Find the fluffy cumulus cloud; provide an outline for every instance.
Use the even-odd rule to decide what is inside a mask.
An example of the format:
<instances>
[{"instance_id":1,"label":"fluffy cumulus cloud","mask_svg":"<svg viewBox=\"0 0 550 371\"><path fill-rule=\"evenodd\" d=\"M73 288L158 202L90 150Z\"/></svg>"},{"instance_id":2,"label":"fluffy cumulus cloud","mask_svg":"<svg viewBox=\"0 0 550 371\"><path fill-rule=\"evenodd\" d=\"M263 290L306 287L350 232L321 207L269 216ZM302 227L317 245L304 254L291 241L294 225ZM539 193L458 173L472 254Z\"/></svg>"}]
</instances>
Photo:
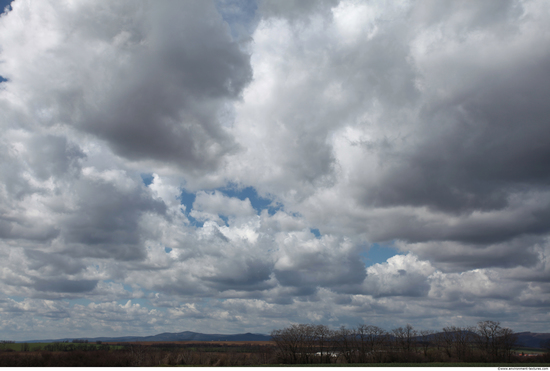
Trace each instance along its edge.
<instances>
[{"instance_id":1,"label":"fluffy cumulus cloud","mask_svg":"<svg viewBox=\"0 0 550 371\"><path fill-rule=\"evenodd\" d=\"M14 0L0 18L0 332L11 339L141 335L188 330L203 332L266 332L294 323L323 323L335 328L365 322L390 329L410 323L419 328L440 328L446 325L469 325L484 319L498 320L518 331L550 331L550 176L550 129L548 118L550 42L547 31L550 15L546 2L517 0L473 2L216 0L212 1L119 1L115 3Z\"/></svg>"}]
</instances>

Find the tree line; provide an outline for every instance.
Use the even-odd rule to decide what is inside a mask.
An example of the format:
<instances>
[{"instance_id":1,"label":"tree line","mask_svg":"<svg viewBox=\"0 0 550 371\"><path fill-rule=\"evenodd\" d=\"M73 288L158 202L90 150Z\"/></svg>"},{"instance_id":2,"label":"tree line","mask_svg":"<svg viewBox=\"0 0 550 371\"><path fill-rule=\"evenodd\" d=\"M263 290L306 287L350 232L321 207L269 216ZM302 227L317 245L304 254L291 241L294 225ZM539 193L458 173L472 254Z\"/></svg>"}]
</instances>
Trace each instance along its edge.
<instances>
[{"instance_id":1,"label":"tree line","mask_svg":"<svg viewBox=\"0 0 550 371\"><path fill-rule=\"evenodd\" d=\"M323 363L356 363L391 362L510 362L517 342L517 337L511 329L503 327L497 321L481 321L475 326L466 327L448 326L439 331L424 330L418 331L409 324L387 331L377 326L362 324L354 328L341 327L337 330L331 330L326 325L295 324L285 328L272 331L271 336L277 347L277 356L280 363L302 364Z\"/></svg>"}]
</instances>

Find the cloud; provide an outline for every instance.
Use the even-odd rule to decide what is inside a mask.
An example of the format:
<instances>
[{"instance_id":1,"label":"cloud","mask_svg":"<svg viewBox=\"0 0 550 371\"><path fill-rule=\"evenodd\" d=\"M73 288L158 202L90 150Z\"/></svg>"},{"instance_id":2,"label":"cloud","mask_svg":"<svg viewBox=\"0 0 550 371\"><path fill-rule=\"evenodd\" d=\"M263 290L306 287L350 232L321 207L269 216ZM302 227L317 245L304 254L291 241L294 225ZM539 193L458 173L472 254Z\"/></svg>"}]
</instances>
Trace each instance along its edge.
<instances>
[{"instance_id":1,"label":"cloud","mask_svg":"<svg viewBox=\"0 0 550 371\"><path fill-rule=\"evenodd\" d=\"M201 191L196 194L196 198L192 208L197 211L202 211L207 213L228 216L248 216L255 215L256 213L251 204L250 200L247 197L244 201L233 197L228 197L217 191L212 193L208 193Z\"/></svg>"},{"instance_id":2,"label":"cloud","mask_svg":"<svg viewBox=\"0 0 550 371\"><path fill-rule=\"evenodd\" d=\"M50 281L42 280L37 280L34 285L34 288L39 291L49 291L58 292L75 293L79 293L91 291L95 288L98 282L91 280L54 280Z\"/></svg>"},{"instance_id":3,"label":"cloud","mask_svg":"<svg viewBox=\"0 0 550 371\"><path fill-rule=\"evenodd\" d=\"M327 14L330 14L330 8L336 6L339 2L336 0L323 0L319 1L305 0L299 1L293 0L281 2L270 0L259 1L259 11L262 16L266 18L285 18L291 20L301 20L305 18L307 19L311 14L316 14L320 12Z\"/></svg>"},{"instance_id":4,"label":"cloud","mask_svg":"<svg viewBox=\"0 0 550 371\"><path fill-rule=\"evenodd\" d=\"M326 236L321 239L312 238L313 234L309 232L293 232L280 236L279 243L281 254L275 265L275 274L279 282L284 286L291 286L306 289L310 293L320 286L327 287L342 285L350 285L361 282L365 276L364 264L357 259L357 249L349 240L336 238L332 236Z\"/></svg>"},{"instance_id":5,"label":"cloud","mask_svg":"<svg viewBox=\"0 0 550 371\"><path fill-rule=\"evenodd\" d=\"M32 116L31 125L64 125L92 134L107 142L115 152L131 160L167 162L191 171L202 171L215 168L223 156L236 150L236 146L216 116L225 104L238 98L251 77L249 58L229 36L227 27L213 5L207 2L164 3L149 8L146 3L126 2L102 5L89 2L74 4L60 4L17 2L2 23L2 64L0 74L9 79L5 94L12 106L35 107L31 110L21 107L20 114ZM39 39L32 36L41 34Z\"/></svg>"},{"instance_id":6,"label":"cloud","mask_svg":"<svg viewBox=\"0 0 550 371\"><path fill-rule=\"evenodd\" d=\"M414 256L410 254L407 255L397 255L389 259L387 263L377 264L367 268L367 276L363 284L365 292L366 293L375 297L386 296L426 296L430 288L428 277L435 271L427 261L421 262Z\"/></svg>"},{"instance_id":7,"label":"cloud","mask_svg":"<svg viewBox=\"0 0 550 371\"><path fill-rule=\"evenodd\" d=\"M49 337L66 337L61 328L76 336L150 334L178 329L205 332L266 332L293 322L326 323L335 328L367 322L391 329L409 322L416 327L439 328L449 324L468 325L489 317L518 330L538 331L548 323L549 264L548 129L548 10L544 1L490 1L481 3L318 1L129 2L99 4L89 1L63 4L17 0L0 21L0 91L0 308L2 333L24 341L38 329ZM364 266L369 246L391 247L401 253L378 264Z\"/></svg>"}]
</instances>

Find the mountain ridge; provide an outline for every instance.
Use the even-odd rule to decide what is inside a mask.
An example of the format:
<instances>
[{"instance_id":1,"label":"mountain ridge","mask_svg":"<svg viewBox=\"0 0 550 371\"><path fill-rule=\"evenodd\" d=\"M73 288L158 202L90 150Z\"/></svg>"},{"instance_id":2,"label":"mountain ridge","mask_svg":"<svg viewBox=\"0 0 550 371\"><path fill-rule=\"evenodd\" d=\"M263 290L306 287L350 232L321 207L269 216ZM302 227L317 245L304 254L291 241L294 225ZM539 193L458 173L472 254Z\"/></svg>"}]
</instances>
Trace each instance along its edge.
<instances>
[{"instance_id":1,"label":"mountain ridge","mask_svg":"<svg viewBox=\"0 0 550 371\"><path fill-rule=\"evenodd\" d=\"M166 342L179 341L270 341L272 336L268 335L255 333L229 334L207 334L189 331L173 333L168 332L147 336L134 336L112 337L97 337L93 338L87 337L72 337L60 339L51 339L35 340L17 341L17 343L56 342L71 341L77 339L92 342L100 341L105 342L149 342L162 341ZM519 332L515 334L518 336L518 345L528 347L539 348L543 347L543 342L550 341L550 333Z\"/></svg>"},{"instance_id":2,"label":"mountain ridge","mask_svg":"<svg viewBox=\"0 0 550 371\"><path fill-rule=\"evenodd\" d=\"M254 333L232 334L206 334L189 331L182 331L184 332L172 333L167 332L155 335L145 336L133 336L111 337L96 337L92 338L88 337L73 337L58 339L48 339L36 340L16 341L18 343L55 342L59 342L77 340L87 340L90 342L102 341L103 342L142 342L165 341L267 341L271 340L271 336L267 335Z\"/></svg>"}]
</instances>

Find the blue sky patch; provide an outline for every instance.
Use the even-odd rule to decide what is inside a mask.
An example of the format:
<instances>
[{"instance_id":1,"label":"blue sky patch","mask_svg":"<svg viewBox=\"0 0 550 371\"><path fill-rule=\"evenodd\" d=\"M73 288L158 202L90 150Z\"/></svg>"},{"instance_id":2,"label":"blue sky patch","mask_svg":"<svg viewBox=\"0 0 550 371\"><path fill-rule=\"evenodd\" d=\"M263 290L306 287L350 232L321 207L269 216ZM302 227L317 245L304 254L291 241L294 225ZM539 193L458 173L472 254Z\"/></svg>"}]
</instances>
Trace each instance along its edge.
<instances>
[{"instance_id":1,"label":"blue sky patch","mask_svg":"<svg viewBox=\"0 0 550 371\"><path fill-rule=\"evenodd\" d=\"M9 11L11 10L11 4L12 0L0 0L0 10L2 13L6 13L6 10ZM7 9L5 8L8 7Z\"/></svg>"},{"instance_id":2,"label":"blue sky patch","mask_svg":"<svg viewBox=\"0 0 550 371\"><path fill-rule=\"evenodd\" d=\"M219 214L221 215L219 215L220 219L222 219L227 227L228 224L228 217L224 215Z\"/></svg>"},{"instance_id":3,"label":"blue sky patch","mask_svg":"<svg viewBox=\"0 0 550 371\"><path fill-rule=\"evenodd\" d=\"M154 178L153 174L142 173L141 175L140 173L143 183L146 185L144 186L148 186L153 183Z\"/></svg>"},{"instance_id":4,"label":"blue sky patch","mask_svg":"<svg viewBox=\"0 0 550 371\"><path fill-rule=\"evenodd\" d=\"M187 214L186 215L189 221L191 226L198 228L202 228L204 224L204 222L196 219L190 215L186 212Z\"/></svg>"},{"instance_id":5,"label":"blue sky patch","mask_svg":"<svg viewBox=\"0 0 550 371\"><path fill-rule=\"evenodd\" d=\"M392 247L375 243L371 245L370 249L366 252L360 254L364 262L367 267L375 264L384 263L390 258L396 255L403 255L398 250Z\"/></svg>"},{"instance_id":6,"label":"blue sky patch","mask_svg":"<svg viewBox=\"0 0 550 371\"><path fill-rule=\"evenodd\" d=\"M197 220L189 214L193 207L193 204L196 198L195 193L191 193L187 191L183 188L181 188L181 193L178 198L181 204L185 206L186 210L185 209L185 214L189 221L191 226L198 228L202 228L205 223Z\"/></svg>"},{"instance_id":7,"label":"blue sky patch","mask_svg":"<svg viewBox=\"0 0 550 371\"><path fill-rule=\"evenodd\" d=\"M196 198L196 194L187 192L184 188L181 188L181 193L179 197L180 203L186 207L186 215L188 215L191 210L193 206L193 204Z\"/></svg>"},{"instance_id":8,"label":"blue sky patch","mask_svg":"<svg viewBox=\"0 0 550 371\"><path fill-rule=\"evenodd\" d=\"M315 238L320 238L321 236L319 229L315 228L310 228L310 232L314 234L317 237Z\"/></svg>"},{"instance_id":9,"label":"blue sky patch","mask_svg":"<svg viewBox=\"0 0 550 371\"><path fill-rule=\"evenodd\" d=\"M0 0L0 10L1 14L8 13L6 12L11 10L11 0ZM2 83L9 80L0 75L0 83Z\"/></svg>"}]
</instances>

